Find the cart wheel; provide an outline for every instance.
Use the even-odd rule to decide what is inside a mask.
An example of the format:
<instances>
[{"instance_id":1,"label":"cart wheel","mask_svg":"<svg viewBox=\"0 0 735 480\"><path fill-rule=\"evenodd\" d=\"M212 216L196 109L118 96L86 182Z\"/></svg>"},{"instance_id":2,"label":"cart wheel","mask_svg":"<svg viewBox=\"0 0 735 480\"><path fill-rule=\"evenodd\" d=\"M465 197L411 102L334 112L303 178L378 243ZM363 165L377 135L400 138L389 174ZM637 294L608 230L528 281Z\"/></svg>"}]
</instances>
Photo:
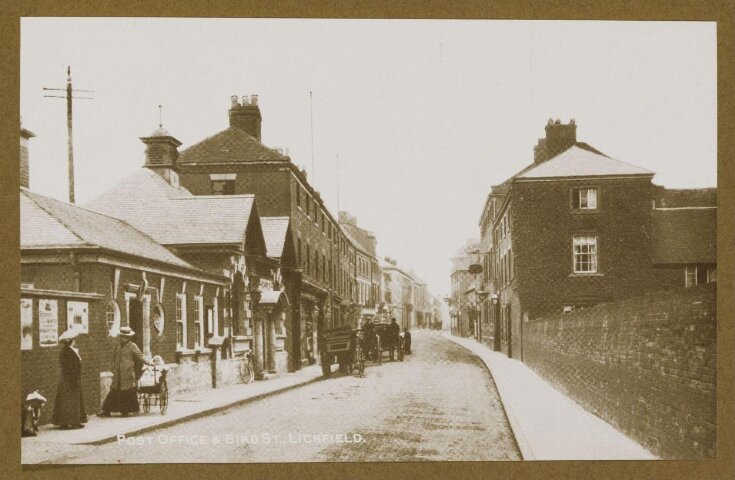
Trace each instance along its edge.
<instances>
[{"instance_id":1,"label":"cart wheel","mask_svg":"<svg viewBox=\"0 0 735 480\"><path fill-rule=\"evenodd\" d=\"M168 401L168 392L167 383L164 379L159 385L159 402L160 414L165 415L167 411Z\"/></svg>"},{"instance_id":2,"label":"cart wheel","mask_svg":"<svg viewBox=\"0 0 735 480\"><path fill-rule=\"evenodd\" d=\"M150 412L151 400L149 394L143 394L142 397L142 406L144 413L148 413Z\"/></svg>"}]
</instances>

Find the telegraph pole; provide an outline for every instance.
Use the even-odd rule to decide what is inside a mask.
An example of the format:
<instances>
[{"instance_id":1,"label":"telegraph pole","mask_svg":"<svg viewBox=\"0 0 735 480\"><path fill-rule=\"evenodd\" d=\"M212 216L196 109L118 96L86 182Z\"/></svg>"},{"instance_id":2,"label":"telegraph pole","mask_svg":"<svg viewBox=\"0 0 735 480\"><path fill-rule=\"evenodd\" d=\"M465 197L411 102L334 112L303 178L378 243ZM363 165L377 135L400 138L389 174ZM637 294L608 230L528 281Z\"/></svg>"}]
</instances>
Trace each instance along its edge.
<instances>
[{"instance_id":1,"label":"telegraph pole","mask_svg":"<svg viewBox=\"0 0 735 480\"><path fill-rule=\"evenodd\" d=\"M309 92L310 98L310 124L311 146L311 167L312 183L316 186L315 178L314 161L314 140L313 117L313 102L312 91Z\"/></svg>"},{"instance_id":2,"label":"telegraph pole","mask_svg":"<svg viewBox=\"0 0 735 480\"><path fill-rule=\"evenodd\" d=\"M67 85L65 89L57 88L43 88L44 91L65 91L65 95L44 95L44 97L65 98L67 105L67 118L68 140L68 171L69 193L69 199L70 203L75 203L74 184L73 140L73 132L72 128L73 124L72 117L73 113L73 99L94 99L91 97L77 97L73 96L73 92L78 92L95 93L90 90L73 90L71 76L70 65L67 69Z\"/></svg>"}]
</instances>

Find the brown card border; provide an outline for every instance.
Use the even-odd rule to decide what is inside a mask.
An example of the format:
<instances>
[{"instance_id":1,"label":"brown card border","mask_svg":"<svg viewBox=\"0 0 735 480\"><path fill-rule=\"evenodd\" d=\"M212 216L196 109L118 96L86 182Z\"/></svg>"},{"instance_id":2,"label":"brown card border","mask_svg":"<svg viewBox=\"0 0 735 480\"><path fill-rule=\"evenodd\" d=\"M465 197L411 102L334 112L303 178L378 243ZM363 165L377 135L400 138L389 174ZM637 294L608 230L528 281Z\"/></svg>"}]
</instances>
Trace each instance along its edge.
<instances>
[{"instance_id":1,"label":"brown card border","mask_svg":"<svg viewBox=\"0 0 735 480\"><path fill-rule=\"evenodd\" d=\"M624 0L576 0L537 2L502 0L491 2L463 0L457 2L437 1L378 0L354 2L321 0L305 3L298 0L271 2L221 0L197 1L128 0L124 2L68 0L0 0L0 84L4 95L0 120L0 144L3 148L0 194L4 214L0 237L4 252L0 257L0 306L5 324L1 354L5 383L0 396L8 409L1 419L2 472L9 478L143 478L153 475L160 480L220 476L247 478L370 478L380 476L411 478L485 477L509 479L594 478L707 479L732 478L735 455L733 448L733 271L733 184L734 96L733 91L735 38L733 27L735 12L732 1L701 0L632 2ZM17 343L19 325L13 319L18 308L20 273L19 265L18 144L19 106L19 41L21 16L114 16L368 18L545 19L613 20L692 20L717 22L718 50L718 185L719 218L718 229L718 418L716 459L695 461L539 462L482 462L303 464L177 464L110 466L52 466L21 469L18 418L14 412L20 412L20 355Z\"/></svg>"}]
</instances>

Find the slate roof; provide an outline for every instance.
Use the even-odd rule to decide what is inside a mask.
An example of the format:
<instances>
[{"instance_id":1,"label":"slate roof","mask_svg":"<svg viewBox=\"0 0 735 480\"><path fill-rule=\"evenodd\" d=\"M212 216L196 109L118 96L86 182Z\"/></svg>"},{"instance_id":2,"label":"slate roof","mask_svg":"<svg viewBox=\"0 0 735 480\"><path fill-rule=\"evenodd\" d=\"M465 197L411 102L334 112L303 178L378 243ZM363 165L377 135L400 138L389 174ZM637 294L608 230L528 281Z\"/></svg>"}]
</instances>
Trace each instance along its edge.
<instances>
[{"instance_id":1,"label":"slate roof","mask_svg":"<svg viewBox=\"0 0 735 480\"><path fill-rule=\"evenodd\" d=\"M158 242L165 245L218 244L240 244L244 241L246 229L252 209L254 200L254 195L195 196L183 188L175 188L153 171L144 168L123 180L89 203L89 207L106 214L126 221L145 232Z\"/></svg>"},{"instance_id":2,"label":"slate roof","mask_svg":"<svg viewBox=\"0 0 735 480\"><path fill-rule=\"evenodd\" d=\"M659 264L691 264L716 263L717 208L683 208L681 209L666 209L653 211L652 243L653 247L653 262Z\"/></svg>"},{"instance_id":3,"label":"slate roof","mask_svg":"<svg viewBox=\"0 0 735 480\"><path fill-rule=\"evenodd\" d=\"M237 127L230 127L180 152L177 162L181 164L224 163L231 163L265 161L289 162L289 158L262 144L259 140Z\"/></svg>"},{"instance_id":4,"label":"slate roof","mask_svg":"<svg viewBox=\"0 0 735 480\"><path fill-rule=\"evenodd\" d=\"M20 241L21 249L44 248L101 248L190 269L198 270L152 239L152 238L125 222L98 212L60 201L21 189L20 195L21 219Z\"/></svg>"},{"instance_id":5,"label":"slate roof","mask_svg":"<svg viewBox=\"0 0 735 480\"><path fill-rule=\"evenodd\" d=\"M340 228L350 242L355 248L357 250L367 256L372 257L372 256L363 246L351 233L350 231L341 224L340 223Z\"/></svg>"},{"instance_id":6,"label":"slate roof","mask_svg":"<svg viewBox=\"0 0 735 480\"><path fill-rule=\"evenodd\" d=\"M261 225L266 244L267 256L273 258L281 258L283 254L290 217L286 216L284 217L261 217Z\"/></svg>"},{"instance_id":7,"label":"slate roof","mask_svg":"<svg viewBox=\"0 0 735 480\"><path fill-rule=\"evenodd\" d=\"M515 178L521 180L530 180L546 178L574 177L607 176L653 175L653 172L619 160L614 159L578 145L574 145L560 154L533 167Z\"/></svg>"}]
</instances>

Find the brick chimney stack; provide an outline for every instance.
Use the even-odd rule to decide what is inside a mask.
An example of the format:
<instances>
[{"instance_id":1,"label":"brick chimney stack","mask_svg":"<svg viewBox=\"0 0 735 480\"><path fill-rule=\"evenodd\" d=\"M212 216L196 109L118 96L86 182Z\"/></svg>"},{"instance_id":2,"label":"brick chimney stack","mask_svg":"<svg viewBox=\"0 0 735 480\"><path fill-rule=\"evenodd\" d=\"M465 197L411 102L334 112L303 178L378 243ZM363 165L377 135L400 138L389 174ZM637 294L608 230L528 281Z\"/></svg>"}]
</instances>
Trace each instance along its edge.
<instances>
[{"instance_id":1,"label":"brick chimney stack","mask_svg":"<svg viewBox=\"0 0 735 480\"><path fill-rule=\"evenodd\" d=\"M569 124L564 124L558 119L555 121L550 118L545 128L546 132L546 137L538 140L537 144L534 148L534 163L538 164L550 159L566 150L576 143L576 124L574 119L570 119Z\"/></svg>"},{"instance_id":2,"label":"brick chimney stack","mask_svg":"<svg viewBox=\"0 0 735 480\"><path fill-rule=\"evenodd\" d=\"M338 213L339 219L339 223L343 223L353 225L353 226L357 226L357 222L355 216L346 211L339 211Z\"/></svg>"},{"instance_id":3,"label":"brick chimney stack","mask_svg":"<svg viewBox=\"0 0 735 480\"><path fill-rule=\"evenodd\" d=\"M182 144L164 129L161 124L149 137L141 137L140 139L146 146L146 157L144 166L156 172L170 184L178 188L179 186L177 160L179 155L178 148Z\"/></svg>"},{"instance_id":4,"label":"brick chimney stack","mask_svg":"<svg viewBox=\"0 0 735 480\"><path fill-rule=\"evenodd\" d=\"M236 95L231 97L231 107L229 111L229 118L230 126L240 128L256 139L261 140L261 123L262 119L260 110L258 104L258 95L252 95L249 97L244 95L241 102Z\"/></svg>"},{"instance_id":5,"label":"brick chimney stack","mask_svg":"<svg viewBox=\"0 0 735 480\"><path fill-rule=\"evenodd\" d=\"M21 125L20 130L20 187L29 188L29 161L28 140L36 135L28 130L24 129Z\"/></svg>"}]
</instances>

